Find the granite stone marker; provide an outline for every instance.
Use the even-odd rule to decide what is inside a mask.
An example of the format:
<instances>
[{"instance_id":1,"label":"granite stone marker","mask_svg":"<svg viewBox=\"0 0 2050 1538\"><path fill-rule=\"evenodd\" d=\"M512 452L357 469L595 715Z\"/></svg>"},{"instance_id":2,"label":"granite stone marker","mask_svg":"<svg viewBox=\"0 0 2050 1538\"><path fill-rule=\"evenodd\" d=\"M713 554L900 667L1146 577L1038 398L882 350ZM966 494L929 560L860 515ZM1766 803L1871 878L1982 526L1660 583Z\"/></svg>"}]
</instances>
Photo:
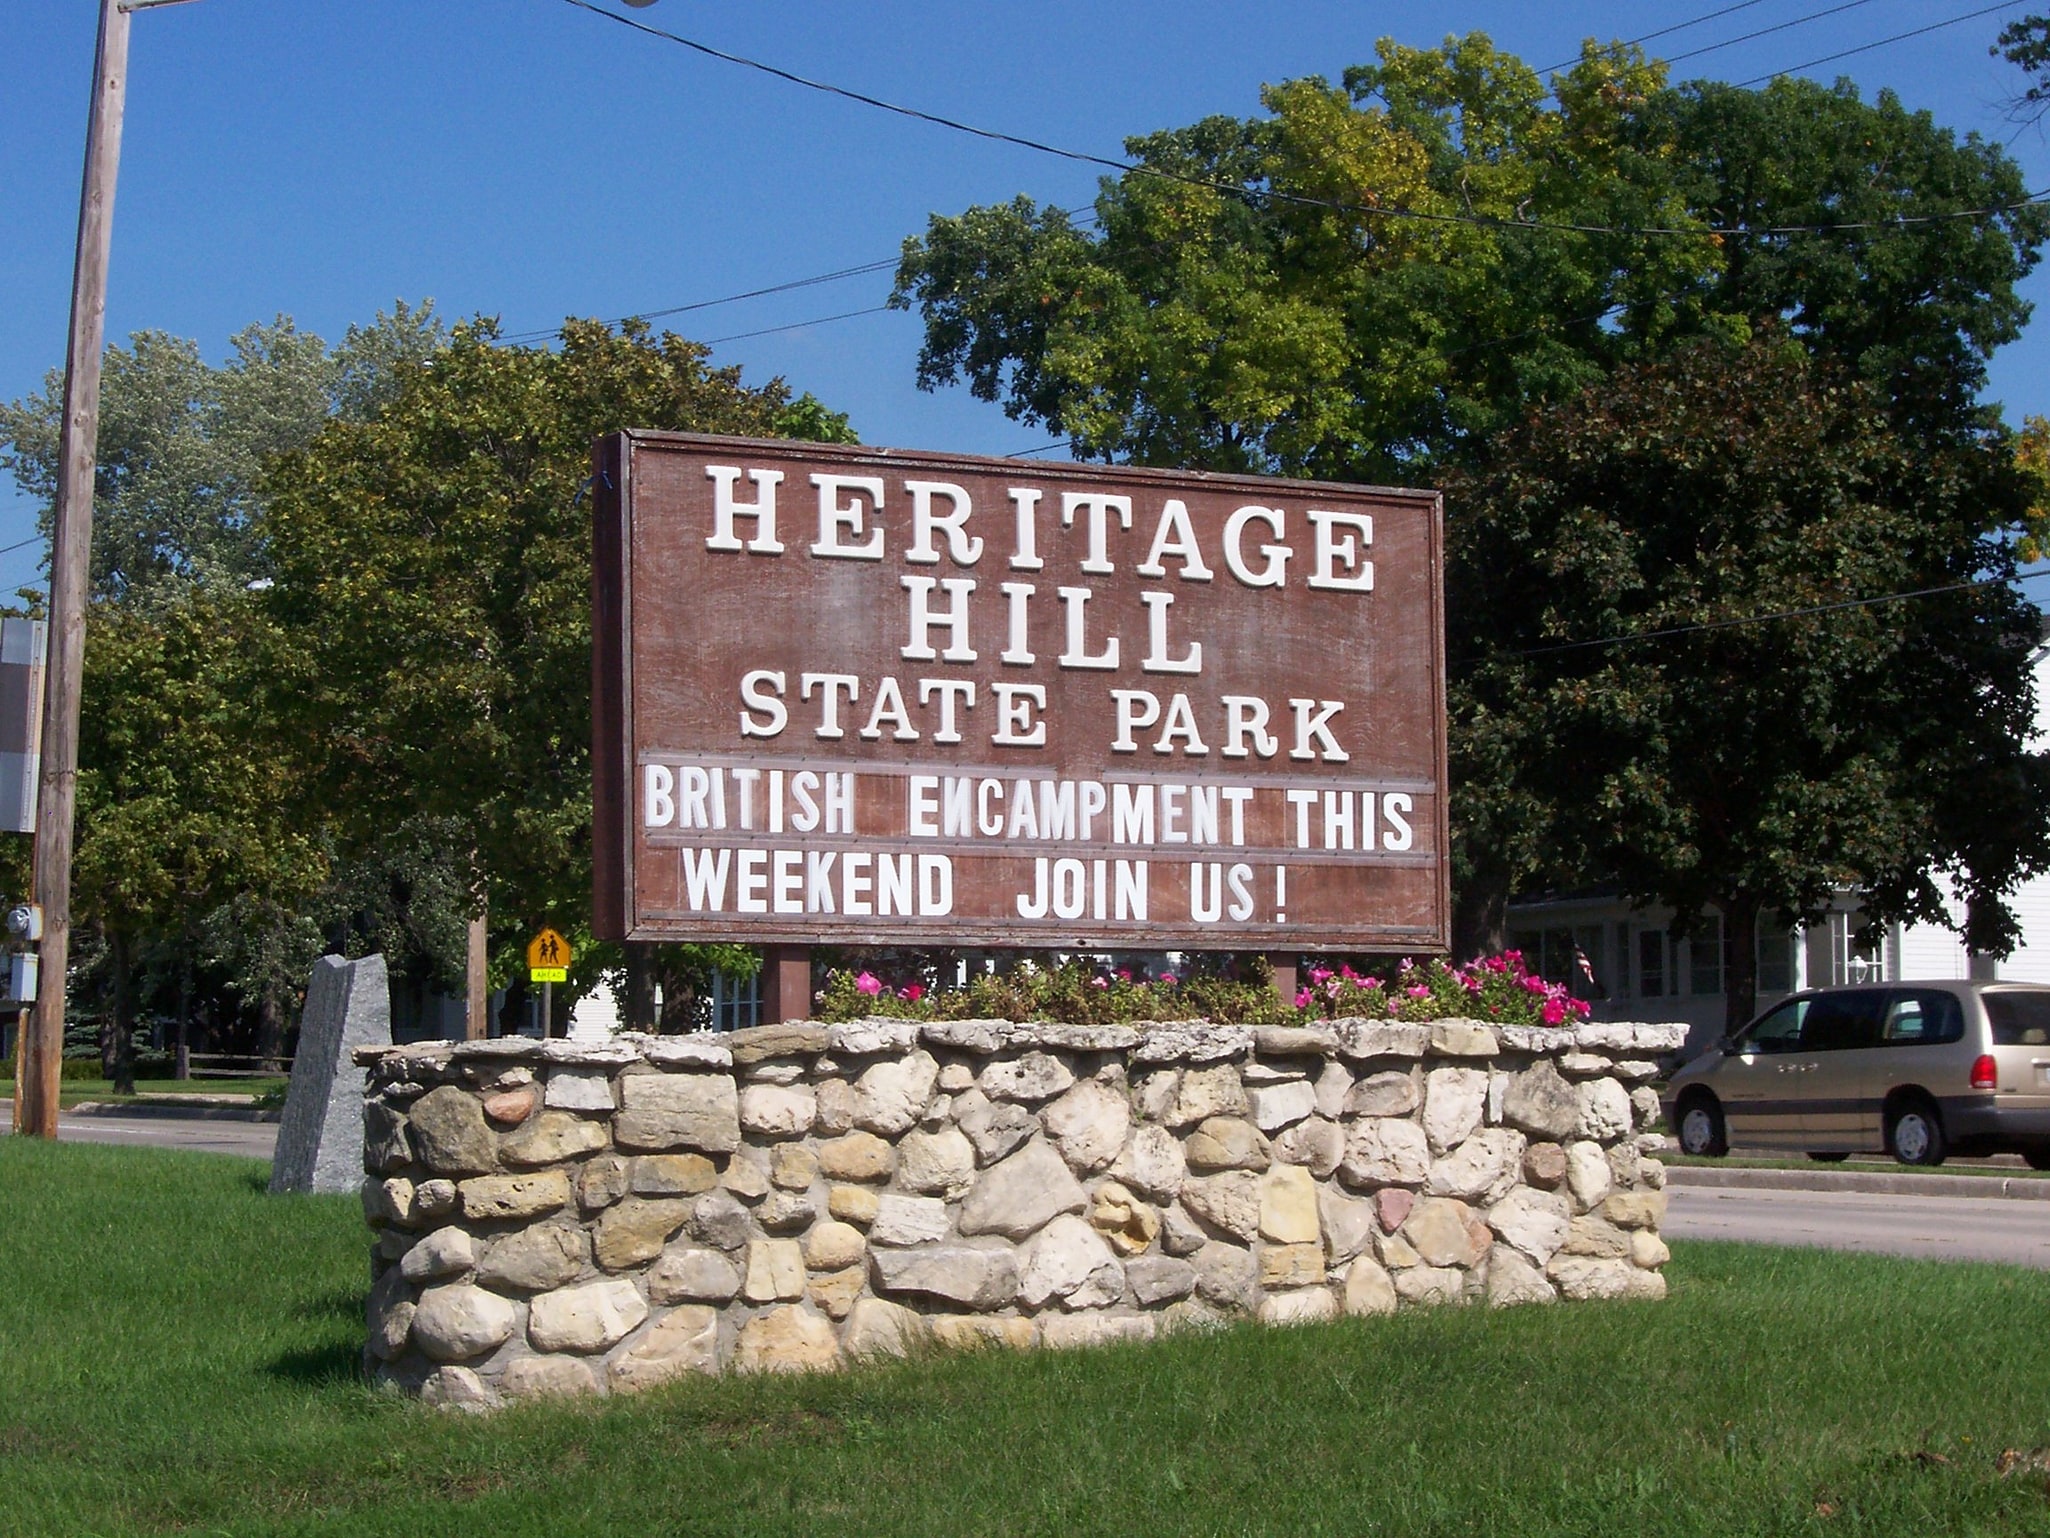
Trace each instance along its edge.
<instances>
[{"instance_id":1,"label":"granite stone marker","mask_svg":"<svg viewBox=\"0 0 2050 1538\"><path fill-rule=\"evenodd\" d=\"M295 1057L274 1156L270 1192L356 1192L364 1181L363 1076L351 1057L356 1048L391 1044L390 1002L386 962L380 953L353 961L330 955L316 962L307 994Z\"/></svg>"}]
</instances>

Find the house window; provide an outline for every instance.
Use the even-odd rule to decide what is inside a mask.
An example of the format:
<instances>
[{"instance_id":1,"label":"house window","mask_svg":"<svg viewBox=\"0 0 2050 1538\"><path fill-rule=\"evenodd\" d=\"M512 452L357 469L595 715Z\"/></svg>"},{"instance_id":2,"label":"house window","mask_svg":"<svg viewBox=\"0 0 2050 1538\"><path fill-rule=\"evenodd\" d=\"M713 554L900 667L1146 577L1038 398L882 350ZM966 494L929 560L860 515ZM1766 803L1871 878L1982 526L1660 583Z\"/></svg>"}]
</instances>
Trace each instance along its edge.
<instances>
[{"instance_id":1,"label":"house window","mask_svg":"<svg viewBox=\"0 0 2050 1538\"><path fill-rule=\"evenodd\" d=\"M1645 998L1658 998L1666 995L1666 960L1667 938L1664 930L1640 930L1637 935L1638 996Z\"/></svg>"},{"instance_id":2,"label":"house window","mask_svg":"<svg viewBox=\"0 0 2050 1538\"><path fill-rule=\"evenodd\" d=\"M715 969L712 976L711 1000L713 1029L727 1031L751 1027L759 1023L760 1009L760 976L744 979L734 979Z\"/></svg>"},{"instance_id":3,"label":"house window","mask_svg":"<svg viewBox=\"0 0 2050 1538\"><path fill-rule=\"evenodd\" d=\"M1829 916L1831 949L1830 984L1837 985L1884 981L1886 974L1883 936L1876 935L1868 942L1861 943L1859 915L1833 911Z\"/></svg>"},{"instance_id":4,"label":"house window","mask_svg":"<svg viewBox=\"0 0 2050 1538\"><path fill-rule=\"evenodd\" d=\"M1794 935L1761 926L1757 936L1757 959L1756 988L1759 995L1791 993L1794 986L1794 947L1796 942Z\"/></svg>"},{"instance_id":5,"label":"house window","mask_svg":"<svg viewBox=\"0 0 2050 1538\"><path fill-rule=\"evenodd\" d=\"M1700 919L1688 943L1691 992L1697 996L1720 995L1723 991L1724 961L1722 920L1719 914Z\"/></svg>"}]
</instances>

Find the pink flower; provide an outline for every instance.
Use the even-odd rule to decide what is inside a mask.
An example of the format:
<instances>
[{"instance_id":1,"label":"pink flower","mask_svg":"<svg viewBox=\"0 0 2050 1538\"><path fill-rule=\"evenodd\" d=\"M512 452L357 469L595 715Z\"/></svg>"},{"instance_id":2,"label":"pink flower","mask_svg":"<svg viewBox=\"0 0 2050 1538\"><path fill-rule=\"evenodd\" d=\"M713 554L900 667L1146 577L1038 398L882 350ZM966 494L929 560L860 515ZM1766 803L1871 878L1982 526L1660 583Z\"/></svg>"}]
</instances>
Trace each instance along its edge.
<instances>
[{"instance_id":1,"label":"pink flower","mask_svg":"<svg viewBox=\"0 0 2050 1538\"><path fill-rule=\"evenodd\" d=\"M877 996L882 990L883 986L882 981L870 973L865 971L858 975L855 981L855 985L860 992L871 997Z\"/></svg>"},{"instance_id":2,"label":"pink flower","mask_svg":"<svg viewBox=\"0 0 2050 1538\"><path fill-rule=\"evenodd\" d=\"M1090 986L1100 989L1106 989L1110 986L1108 980L1100 976L1090 978Z\"/></svg>"},{"instance_id":3,"label":"pink flower","mask_svg":"<svg viewBox=\"0 0 2050 1538\"><path fill-rule=\"evenodd\" d=\"M1417 984L1404 990L1407 996L1419 999L1427 999L1431 997L1432 991L1427 985Z\"/></svg>"},{"instance_id":4,"label":"pink flower","mask_svg":"<svg viewBox=\"0 0 2050 1538\"><path fill-rule=\"evenodd\" d=\"M1177 978L1175 974L1171 973L1163 973L1159 980L1160 984L1166 986L1175 986L1177 983Z\"/></svg>"},{"instance_id":5,"label":"pink flower","mask_svg":"<svg viewBox=\"0 0 2050 1538\"><path fill-rule=\"evenodd\" d=\"M915 1002L923 997L925 990L922 984L913 983L900 990L900 997L908 1001Z\"/></svg>"},{"instance_id":6,"label":"pink flower","mask_svg":"<svg viewBox=\"0 0 2050 1538\"><path fill-rule=\"evenodd\" d=\"M1295 1005L1298 1009L1307 1007L1313 1002L1314 996L1312 991L1308 986L1300 988L1295 998Z\"/></svg>"},{"instance_id":7,"label":"pink flower","mask_svg":"<svg viewBox=\"0 0 2050 1538\"><path fill-rule=\"evenodd\" d=\"M1484 984L1480 979L1469 974L1459 974L1459 983L1470 993L1478 994L1483 990Z\"/></svg>"},{"instance_id":8,"label":"pink flower","mask_svg":"<svg viewBox=\"0 0 2050 1538\"><path fill-rule=\"evenodd\" d=\"M1567 1012L1565 1004L1557 998L1548 998L1542 1009L1542 1021L1549 1026L1557 1026L1563 1022Z\"/></svg>"},{"instance_id":9,"label":"pink flower","mask_svg":"<svg viewBox=\"0 0 2050 1538\"><path fill-rule=\"evenodd\" d=\"M1123 968L1119 968L1116 973L1118 980L1128 983L1132 981L1132 975L1129 969Z\"/></svg>"}]
</instances>

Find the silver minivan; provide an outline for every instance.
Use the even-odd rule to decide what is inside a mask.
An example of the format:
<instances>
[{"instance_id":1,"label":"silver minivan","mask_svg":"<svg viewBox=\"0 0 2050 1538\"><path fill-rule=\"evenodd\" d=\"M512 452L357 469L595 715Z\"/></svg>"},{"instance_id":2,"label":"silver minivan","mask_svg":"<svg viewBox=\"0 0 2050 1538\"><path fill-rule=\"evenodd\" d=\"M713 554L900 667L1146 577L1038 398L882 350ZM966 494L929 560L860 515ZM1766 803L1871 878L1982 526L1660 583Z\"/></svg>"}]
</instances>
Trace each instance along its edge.
<instances>
[{"instance_id":1,"label":"silver minivan","mask_svg":"<svg viewBox=\"0 0 2050 1538\"><path fill-rule=\"evenodd\" d=\"M2050 986L1992 981L1934 981L1817 989L1783 1000L1674 1074L1662 1095L1666 1118L1685 1154L1720 1156L1733 1147L1800 1151L1825 1161L1881 1149L1905 1164L1929 1166L1957 1154L2019 1153L2033 1169L2050 1169Z\"/></svg>"}]
</instances>

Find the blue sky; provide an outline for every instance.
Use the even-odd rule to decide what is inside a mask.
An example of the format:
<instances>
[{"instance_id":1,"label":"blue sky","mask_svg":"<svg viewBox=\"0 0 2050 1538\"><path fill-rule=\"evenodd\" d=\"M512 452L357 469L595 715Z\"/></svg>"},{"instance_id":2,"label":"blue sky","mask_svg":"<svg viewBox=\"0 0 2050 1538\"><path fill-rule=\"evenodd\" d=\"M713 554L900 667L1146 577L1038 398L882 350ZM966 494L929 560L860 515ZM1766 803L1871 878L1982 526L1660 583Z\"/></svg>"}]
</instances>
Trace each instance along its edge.
<instances>
[{"instance_id":1,"label":"blue sky","mask_svg":"<svg viewBox=\"0 0 2050 1538\"><path fill-rule=\"evenodd\" d=\"M931 214L1024 194L1075 206L1094 195L1091 169L841 102L638 35L560 0L200 0L137 14L110 283L109 337L151 327L197 338L211 357L240 326L283 313L330 339L397 299L433 298L444 315L497 314L510 333L697 302L891 257ZM926 110L1096 153L1117 154L1124 137L1220 112L1254 112L1260 84L1317 72L1334 78L1385 34L1418 46L1476 28L1540 67L1572 59L1583 37L1634 37L1724 9L1730 0L1364 5L1328 0L973 6L909 3L724 7L663 0L633 15L714 45ZM0 183L7 190L0 260L0 400L20 397L62 360L96 8L86 0L10 0L0 11ZM1012 453L1047 441L956 389L929 396L914 388L917 320L897 313L825 319L882 304L888 272L699 311L670 322L758 380L777 374L850 414L866 441L965 452ZM1744 81L1980 9L1972 0L1756 0L1647 45L1667 56L1779 29L1678 63L1674 73ZM1891 89L1952 127L2007 139L2037 188L2050 187L2050 149L2038 128L2016 133L2002 106L2018 77L1986 50L2018 5L1804 71ZM2050 413L2050 314L1994 362L1994 392L2011 414ZM31 505L0 487L0 546L33 534ZM39 575L39 550L0 554L0 593ZM2050 300L2049 269L2031 279L2031 297Z\"/></svg>"}]
</instances>

